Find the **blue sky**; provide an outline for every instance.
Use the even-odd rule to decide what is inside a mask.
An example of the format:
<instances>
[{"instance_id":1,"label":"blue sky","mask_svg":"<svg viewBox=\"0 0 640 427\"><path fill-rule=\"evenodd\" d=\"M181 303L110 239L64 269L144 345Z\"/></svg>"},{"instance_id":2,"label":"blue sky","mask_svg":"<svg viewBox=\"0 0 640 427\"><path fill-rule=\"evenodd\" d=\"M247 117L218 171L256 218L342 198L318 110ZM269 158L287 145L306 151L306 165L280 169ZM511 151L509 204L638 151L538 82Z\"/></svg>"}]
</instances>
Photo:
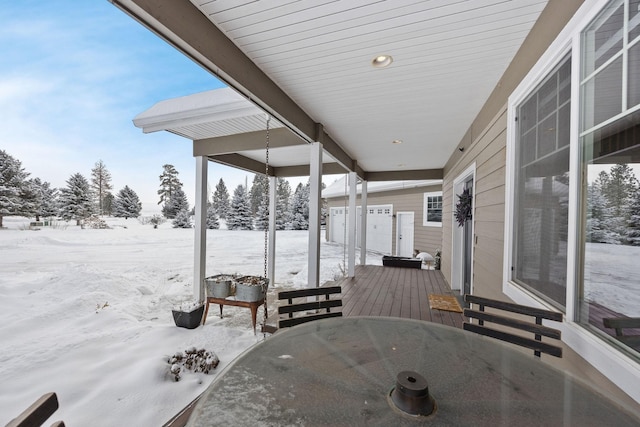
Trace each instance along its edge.
<instances>
[{"instance_id":1,"label":"blue sky","mask_svg":"<svg viewBox=\"0 0 640 427\"><path fill-rule=\"evenodd\" d=\"M63 187L70 176L78 171L88 178L96 162L101 159L111 173L115 193L128 184L137 193L143 203L143 213L157 209L159 178L164 163L174 164L190 199L193 203L195 163L191 141L165 132L145 134L131 123L134 117L160 100L223 87L222 83L106 0L2 1L0 9L0 148L20 160L27 172L57 187ZM230 192L249 175L249 185L254 176L241 171L210 163L209 180L212 191L219 179L223 178Z\"/></svg>"}]
</instances>

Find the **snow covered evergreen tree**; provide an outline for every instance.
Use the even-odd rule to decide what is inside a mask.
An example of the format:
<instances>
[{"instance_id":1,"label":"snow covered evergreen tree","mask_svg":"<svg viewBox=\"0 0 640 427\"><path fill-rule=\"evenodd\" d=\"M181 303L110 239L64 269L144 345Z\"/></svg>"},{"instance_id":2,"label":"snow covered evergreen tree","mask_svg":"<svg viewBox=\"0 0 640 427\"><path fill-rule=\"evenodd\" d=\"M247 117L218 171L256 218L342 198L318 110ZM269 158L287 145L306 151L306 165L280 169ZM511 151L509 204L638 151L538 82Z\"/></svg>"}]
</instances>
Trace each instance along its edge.
<instances>
[{"instance_id":1,"label":"snow covered evergreen tree","mask_svg":"<svg viewBox=\"0 0 640 427\"><path fill-rule=\"evenodd\" d=\"M226 186L222 178L221 178L216 186L213 196L212 203L215 211L219 218L226 218L228 212L230 207L230 197Z\"/></svg>"},{"instance_id":2,"label":"snow covered evergreen tree","mask_svg":"<svg viewBox=\"0 0 640 427\"><path fill-rule=\"evenodd\" d=\"M115 197L112 193L108 192L105 196L103 200L103 214L108 216L112 216L113 214Z\"/></svg>"},{"instance_id":3,"label":"snow covered evergreen tree","mask_svg":"<svg viewBox=\"0 0 640 427\"><path fill-rule=\"evenodd\" d=\"M245 187L240 184L234 191L229 211L226 220L228 230L253 230L253 224L249 199Z\"/></svg>"},{"instance_id":4,"label":"snow covered evergreen tree","mask_svg":"<svg viewBox=\"0 0 640 427\"><path fill-rule=\"evenodd\" d=\"M79 173L76 173L67 180L67 188L61 188L59 197L60 207L59 216L66 221L75 219L77 225L81 225L81 221L91 216L94 211L89 183L85 177Z\"/></svg>"},{"instance_id":5,"label":"snow covered evergreen tree","mask_svg":"<svg viewBox=\"0 0 640 427\"><path fill-rule=\"evenodd\" d=\"M2 227L4 216L32 216L35 210L35 206L33 202L25 203L25 199L31 191L31 186L27 180L29 173L25 172L22 167L21 162L10 155L3 150L0 150L0 227Z\"/></svg>"},{"instance_id":6,"label":"snow covered evergreen tree","mask_svg":"<svg viewBox=\"0 0 640 427\"><path fill-rule=\"evenodd\" d=\"M57 196L58 190L55 188L51 188L50 182L42 181L38 178L34 178L31 182L36 192L36 202L35 211L36 221L40 221L40 218L50 218L56 216L58 212Z\"/></svg>"},{"instance_id":7,"label":"snow covered evergreen tree","mask_svg":"<svg viewBox=\"0 0 640 427\"><path fill-rule=\"evenodd\" d=\"M269 226L269 201L268 197L263 197L262 201L259 206L255 216L255 230L267 230Z\"/></svg>"},{"instance_id":8,"label":"snow covered evergreen tree","mask_svg":"<svg viewBox=\"0 0 640 427\"><path fill-rule=\"evenodd\" d=\"M600 187L602 193L606 199L614 217L622 218L626 219L630 198L635 192L638 187L638 182L634 175L633 170L626 164L618 164L612 166L609 173L601 172L598 177Z\"/></svg>"},{"instance_id":9,"label":"snow covered evergreen tree","mask_svg":"<svg viewBox=\"0 0 640 427\"><path fill-rule=\"evenodd\" d=\"M162 204L166 205L171 199L173 194L176 190L181 189L183 185L178 178L178 173L174 166L166 163L163 167L163 173L159 176L160 182L160 188L157 192L160 197L159 205Z\"/></svg>"},{"instance_id":10,"label":"snow covered evergreen tree","mask_svg":"<svg viewBox=\"0 0 640 427\"><path fill-rule=\"evenodd\" d=\"M277 196L276 213L276 230L284 230L287 222L289 221L289 210L291 194L291 189L290 184L285 178L277 177L277 188L276 192Z\"/></svg>"},{"instance_id":11,"label":"snow covered evergreen tree","mask_svg":"<svg viewBox=\"0 0 640 427\"><path fill-rule=\"evenodd\" d=\"M112 188L111 179L111 175L103 161L99 160L91 171L91 185L92 193L95 197L96 201L98 215L105 215L105 211L104 207L106 198Z\"/></svg>"},{"instance_id":12,"label":"snow covered evergreen tree","mask_svg":"<svg viewBox=\"0 0 640 427\"><path fill-rule=\"evenodd\" d=\"M192 228L191 216L188 210L186 209L180 211L175 215L175 219L172 222L173 228Z\"/></svg>"},{"instance_id":13,"label":"snow covered evergreen tree","mask_svg":"<svg viewBox=\"0 0 640 427\"><path fill-rule=\"evenodd\" d=\"M251 205L251 213L255 216L259 208L263 202L263 197L266 191L268 195L269 187L269 182L268 178L264 175L260 174L256 174L254 177L250 193Z\"/></svg>"},{"instance_id":14,"label":"snow covered evergreen tree","mask_svg":"<svg viewBox=\"0 0 640 427\"><path fill-rule=\"evenodd\" d=\"M631 196L631 200L629 208L629 219L627 225L627 232L625 237L626 241L629 245L636 246L640 246L640 188Z\"/></svg>"},{"instance_id":15,"label":"snow covered evergreen tree","mask_svg":"<svg viewBox=\"0 0 640 427\"><path fill-rule=\"evenodd\" d=\"M215 210L212 204L209 204L207 208L206 227L209 229L219 229L220 227L219 219Z\"/></svg>"},{"instance_id":16,"label":"snow covered evergreen tree","mask_svg":"<svg viewBox=\"0 0 640 427\"><path fill-rule=\"evenodd\" d=\"M292 230L308 230L309 200L309 184L303 186L301 182L295 190L291 204L290 217L289 221L287 223L286 228Z\"/></svg>"},{"instance_id":17,"label":"snow covered evergreen tree","mask_svg":"<svg viewBox=\"0 0 640 427\"><path fill-rule=\"evenodd\" d=\"M165 204L162 209L162 212L165 217L170 219L175 218L180 211L184 210L189 212L189 205L187 197L183 190L180 188L176 188L173 192L170 199Z\"/></svg>"},{"instance_id":18,"label":"snow covered evergreen tree","mask_svg":"<svg viewBox=\"0 0 640 427\"><path fill-rule=\"evenodd\" d=\"M139 218L142 206L138 196L137 195L134 190L125 185L125 187L119 191L114 200L114 216L116 217L128 219L129 217L134 218Z\"/></svg>"},{"instance_id":19,"label":"snow covered evergreen tree","mask_svg":"<svg viewBox=\"0 0 640 427\"><path fill-rule=\"evenodd\" d=\"M586 229L586 239L588 242L601 243L613 243L616 239L611 237L605 227L611 216L607 208L607 201L601 193L599 185L595 183L588 186L587 193L587 209L586 216L587 220Z\"/></svg>"}]
</instances>

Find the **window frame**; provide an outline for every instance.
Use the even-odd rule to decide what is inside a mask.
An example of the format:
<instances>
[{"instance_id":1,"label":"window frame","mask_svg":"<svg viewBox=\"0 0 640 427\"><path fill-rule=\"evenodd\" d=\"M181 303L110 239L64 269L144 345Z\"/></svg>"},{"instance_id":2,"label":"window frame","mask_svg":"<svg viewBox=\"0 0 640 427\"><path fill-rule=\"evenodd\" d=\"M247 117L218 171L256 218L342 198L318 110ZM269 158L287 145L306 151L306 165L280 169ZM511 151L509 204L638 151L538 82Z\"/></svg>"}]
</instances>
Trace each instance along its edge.
<instances>
[{"instance_id":1,"label":"window frame","mask_svg":"<svg viewBox=\"0 0 640 427\"><path fill-rule=\"evenodd\" d=\"M442 227L442 223L443 191L438 191L436 192L425 192L423 195L423 226L436 227ZM441 221L429 221L428 218L429 209L428 202L429 197L440 197L440 203Z\"/></svg>"},{"instance_id":2,"label":"window frame","mask_svg":"<svg viewBox=\"0 0 640 427\"><path fill-rule=\"evenodd\" d=\"M565 27L520 82L509 98L507 104L507 132L505 186L505 209L503 269L503 293L518 303L540 308L555 309L550 303L511 280L511 266L513 262L514 192L513 178L516 171L515 144L517 136L517 125L515 121L518 106L523 102L562 60L566 55L571 54L571 93L569 185L569 218L578 218L580 214L581 161L580 128L581 101L580 94L581 82L580 77L582 66L581 34L609 2L609 0L585 0ZM640 389L636 386L640 381L640 365L639 360L612 345L577 322L580 271L580 250L582 225L580 220L569 224L567 239L567 289L565 318L560 328L563 334L562 339L566 344L623 390L636 400L640 402ZM609 120L615 120L618 116Z\"/></svg>"}]
</instances>

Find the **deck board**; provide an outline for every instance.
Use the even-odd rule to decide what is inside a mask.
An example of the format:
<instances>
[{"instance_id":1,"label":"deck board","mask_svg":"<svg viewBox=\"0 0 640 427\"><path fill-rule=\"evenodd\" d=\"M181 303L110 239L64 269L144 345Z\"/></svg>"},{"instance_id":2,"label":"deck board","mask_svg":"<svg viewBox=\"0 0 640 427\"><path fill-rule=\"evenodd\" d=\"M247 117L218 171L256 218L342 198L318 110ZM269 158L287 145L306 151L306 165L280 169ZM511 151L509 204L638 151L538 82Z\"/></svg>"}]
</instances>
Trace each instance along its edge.
<instances>
[{"instance_id":1,"label":"deck board","mask_svg":"<svg viewBox=\"0 0 640 427\"><path fill-rule=\"evenodd\" d=\"M343 315L348 317L357 316L375 316L408 318L435 322L461 328L463 321L463 314L440 310L433 310L429 307L428 294L435 294L454 295L445 282L441 272L434 270L422 270L396 267L368 266L356 266L356 273L354 278L345 278L338 281L334 284L342 287Z\"/></svg>"}]
</instances>

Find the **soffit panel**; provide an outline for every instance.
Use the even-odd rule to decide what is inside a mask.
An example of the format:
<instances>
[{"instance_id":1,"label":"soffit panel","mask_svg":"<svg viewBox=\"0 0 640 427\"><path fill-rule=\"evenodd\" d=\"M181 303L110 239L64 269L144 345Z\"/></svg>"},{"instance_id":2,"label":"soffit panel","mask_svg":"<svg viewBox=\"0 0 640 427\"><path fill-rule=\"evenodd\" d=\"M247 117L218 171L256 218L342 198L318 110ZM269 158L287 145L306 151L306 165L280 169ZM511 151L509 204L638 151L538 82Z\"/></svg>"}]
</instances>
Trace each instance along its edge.
<instances>
[{"instance_id":1,"label":"soffit panel","mask_svg":"<svg viewBox=\"0 0 640 427\"><path fill-rule=\"evenodd\" d=\"M547 2L540 0L503 1L499 0L366 1L354 0L347 2L308 0L272 2L256 2L233 0L190 0L308 114L324 126L325 130L365 171L442 168L502 75ZM386 69L375 69L369 65L373 57L382 53L394 56L394 63ZM393 139L403 139L403 144L391 145Z\"/></svg>"}]
</instances>

